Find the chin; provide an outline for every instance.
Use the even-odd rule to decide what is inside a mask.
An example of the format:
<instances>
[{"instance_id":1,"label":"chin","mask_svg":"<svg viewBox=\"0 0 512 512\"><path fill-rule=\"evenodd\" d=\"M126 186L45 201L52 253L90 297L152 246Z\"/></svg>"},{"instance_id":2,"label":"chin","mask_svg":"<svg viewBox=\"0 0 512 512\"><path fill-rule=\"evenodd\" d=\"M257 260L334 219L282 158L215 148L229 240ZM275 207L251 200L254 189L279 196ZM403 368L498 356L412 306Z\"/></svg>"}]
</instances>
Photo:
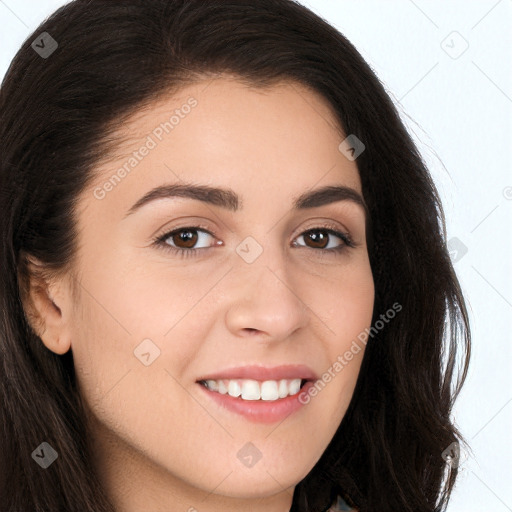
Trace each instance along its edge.
<instances>
[{"instance_id":1,"label":"chin","mask_svg":"<svg viewBox=\"0 0 512 512\"><path fill-rule=\"evenodd\" d=\"M231 473L222 484L215 490L215 494L233 498L244 499L268 498L284 492L293 495L293 489L300 480L300 478L294 479L291 483L288 479L280 480L280 474L270 476L267 472L261 472L252 475L250 471L243 474L239 474Z\"/></svg>"}]
</instances>

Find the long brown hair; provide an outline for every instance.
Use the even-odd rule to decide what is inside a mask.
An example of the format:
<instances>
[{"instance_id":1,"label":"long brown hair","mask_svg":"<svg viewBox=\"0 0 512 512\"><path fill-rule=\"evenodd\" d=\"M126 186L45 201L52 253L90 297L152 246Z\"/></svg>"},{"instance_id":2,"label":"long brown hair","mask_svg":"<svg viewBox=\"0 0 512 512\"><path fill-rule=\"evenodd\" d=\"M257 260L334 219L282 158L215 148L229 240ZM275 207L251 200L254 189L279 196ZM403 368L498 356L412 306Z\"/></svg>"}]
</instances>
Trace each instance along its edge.
<instances>
[{"instance_id":1,"label":"long brown hair","mask_svg":"<svg viewBox=\"0 0 512 512\"><path fill-rule=\"evenodd\" d=\"M58 10L29 36L11 63L0 90L0 221L1 225L0 262L0 357L0 452L2 456L0 487L2 512L52 511L109 512L114 511L92 466L84 413L76 385L72 351L59 356L46 348L27 319L25 305L29 272L28 255L40 259L46 276L68 272L76 254L78 237L74 204L93 176L94 168L116 144L109 137L128 115L157 99L199 79L227 72L254 86L266 87L283 80L292 80L314 89L329 102L345 134L353 134L365 144L365 150L356 160L371 221L368 249L375 285L374 321L395 302L404 309L368 342L352 401L336 434L311 472L295 487L292 512L324 511L338 492L363 512L444 511L457 476L456 464L448 464L442 454L451 444L464 441L451 420L452 406L465 379L470 355L470 330L464 299L446 247L445 221L440 199L426 166L381 83L351 43L333 27L305 7L290 0L74 0ZM59 460L44 471L30 455L44 441L57 450ZM58 46L45 35L50 55L42 56L31 44L47 32ZM457 354L461 355L461 373L456 381Z\"/></svg>"}]
</instances>

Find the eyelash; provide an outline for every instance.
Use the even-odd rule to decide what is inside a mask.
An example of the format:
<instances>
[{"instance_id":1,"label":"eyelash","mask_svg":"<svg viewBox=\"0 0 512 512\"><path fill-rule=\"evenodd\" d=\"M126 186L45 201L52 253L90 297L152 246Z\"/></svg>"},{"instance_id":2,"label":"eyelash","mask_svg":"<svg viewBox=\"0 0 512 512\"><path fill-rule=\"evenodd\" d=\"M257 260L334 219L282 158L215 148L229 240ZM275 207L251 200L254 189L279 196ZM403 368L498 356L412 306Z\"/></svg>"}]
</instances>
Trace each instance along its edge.
<instances>
[{"instance_id":1,"label":"eyelash","mask_svg":"<svg viewBox=\"0 0 512 512\"><path fill-rule=\"evenodd\" d=\"M182 258L196 256L199 251L205 251L214 247L201 248L183 249L173 247L165 242L171 236L183 231L203 231L215 238L215 235L202 225L195 225L181 227L157 236L153 240L154 245L165 251L169 252ZM311 232L319 231L323 231L340 238L344 242L337 247L329 249L313 248L305 246L298 246L321 253L328 253L329 255L338 256L349 248L355 248L359 244L356 244L348 233L338 231L334 225L323 225L312 228L310 228L298 235L297 238Z\"/></svg>"}]
</instances>

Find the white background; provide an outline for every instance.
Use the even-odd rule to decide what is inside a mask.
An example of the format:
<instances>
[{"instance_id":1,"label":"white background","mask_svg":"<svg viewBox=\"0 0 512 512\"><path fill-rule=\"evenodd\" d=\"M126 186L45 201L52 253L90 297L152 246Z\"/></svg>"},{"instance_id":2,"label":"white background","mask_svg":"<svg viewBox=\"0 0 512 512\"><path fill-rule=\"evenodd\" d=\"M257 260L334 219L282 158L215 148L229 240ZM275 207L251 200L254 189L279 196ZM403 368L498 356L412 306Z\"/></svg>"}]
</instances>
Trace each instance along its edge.
<instances>
[{"instance_id":1,"label":"white background","mask_svg":"<svg viewBox=\"0 0 512 512\"><path fill-rule=\"evenodd\" d=\"M448 512L512 511L512 456L511 437L512 415L512 229L512 29L512 0L471 1L379 0L302 0L304 4L338 28L357 48L374 70L399 108L404 121L413 135L430 168L442 198L447 220L448 238L453 246L467 247L467 254L453 253L455 267L469 306L473 336L473 353L468 379L454 411L457 425L472 447L474 455L464 453L461 473ZM60 0L0 0L1 43L0 76L4 75L11 60L21 44L46 16L65 3Z\"/></svg>"}]
</instances>

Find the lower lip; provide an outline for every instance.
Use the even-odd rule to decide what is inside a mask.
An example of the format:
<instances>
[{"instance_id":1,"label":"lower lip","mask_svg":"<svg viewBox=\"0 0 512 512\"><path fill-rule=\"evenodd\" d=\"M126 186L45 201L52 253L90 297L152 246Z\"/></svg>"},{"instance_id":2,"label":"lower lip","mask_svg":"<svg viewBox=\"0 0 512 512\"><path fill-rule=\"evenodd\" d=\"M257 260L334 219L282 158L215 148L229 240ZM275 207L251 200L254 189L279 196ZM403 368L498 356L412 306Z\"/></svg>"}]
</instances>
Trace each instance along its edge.
<instances>
[{"instance_id":1,"label":"lower lip","mask_svg":"<svg viewBox=\"0 0 512 512\"><path fill-rule=\"evenodd\" d=\"M315 383L307 381L297 394L288 397L270 401L258 400L245 400L240 397L236 398L226 394L222 394L210 390L200 383L198 384L209 397L221 406L231 411L241 415L254 422L263 423L273 423L284 420L287 417L297 411L305 405L299 401L299 396L303 393L308 391Z\"/></svg>"}]
</instances>

